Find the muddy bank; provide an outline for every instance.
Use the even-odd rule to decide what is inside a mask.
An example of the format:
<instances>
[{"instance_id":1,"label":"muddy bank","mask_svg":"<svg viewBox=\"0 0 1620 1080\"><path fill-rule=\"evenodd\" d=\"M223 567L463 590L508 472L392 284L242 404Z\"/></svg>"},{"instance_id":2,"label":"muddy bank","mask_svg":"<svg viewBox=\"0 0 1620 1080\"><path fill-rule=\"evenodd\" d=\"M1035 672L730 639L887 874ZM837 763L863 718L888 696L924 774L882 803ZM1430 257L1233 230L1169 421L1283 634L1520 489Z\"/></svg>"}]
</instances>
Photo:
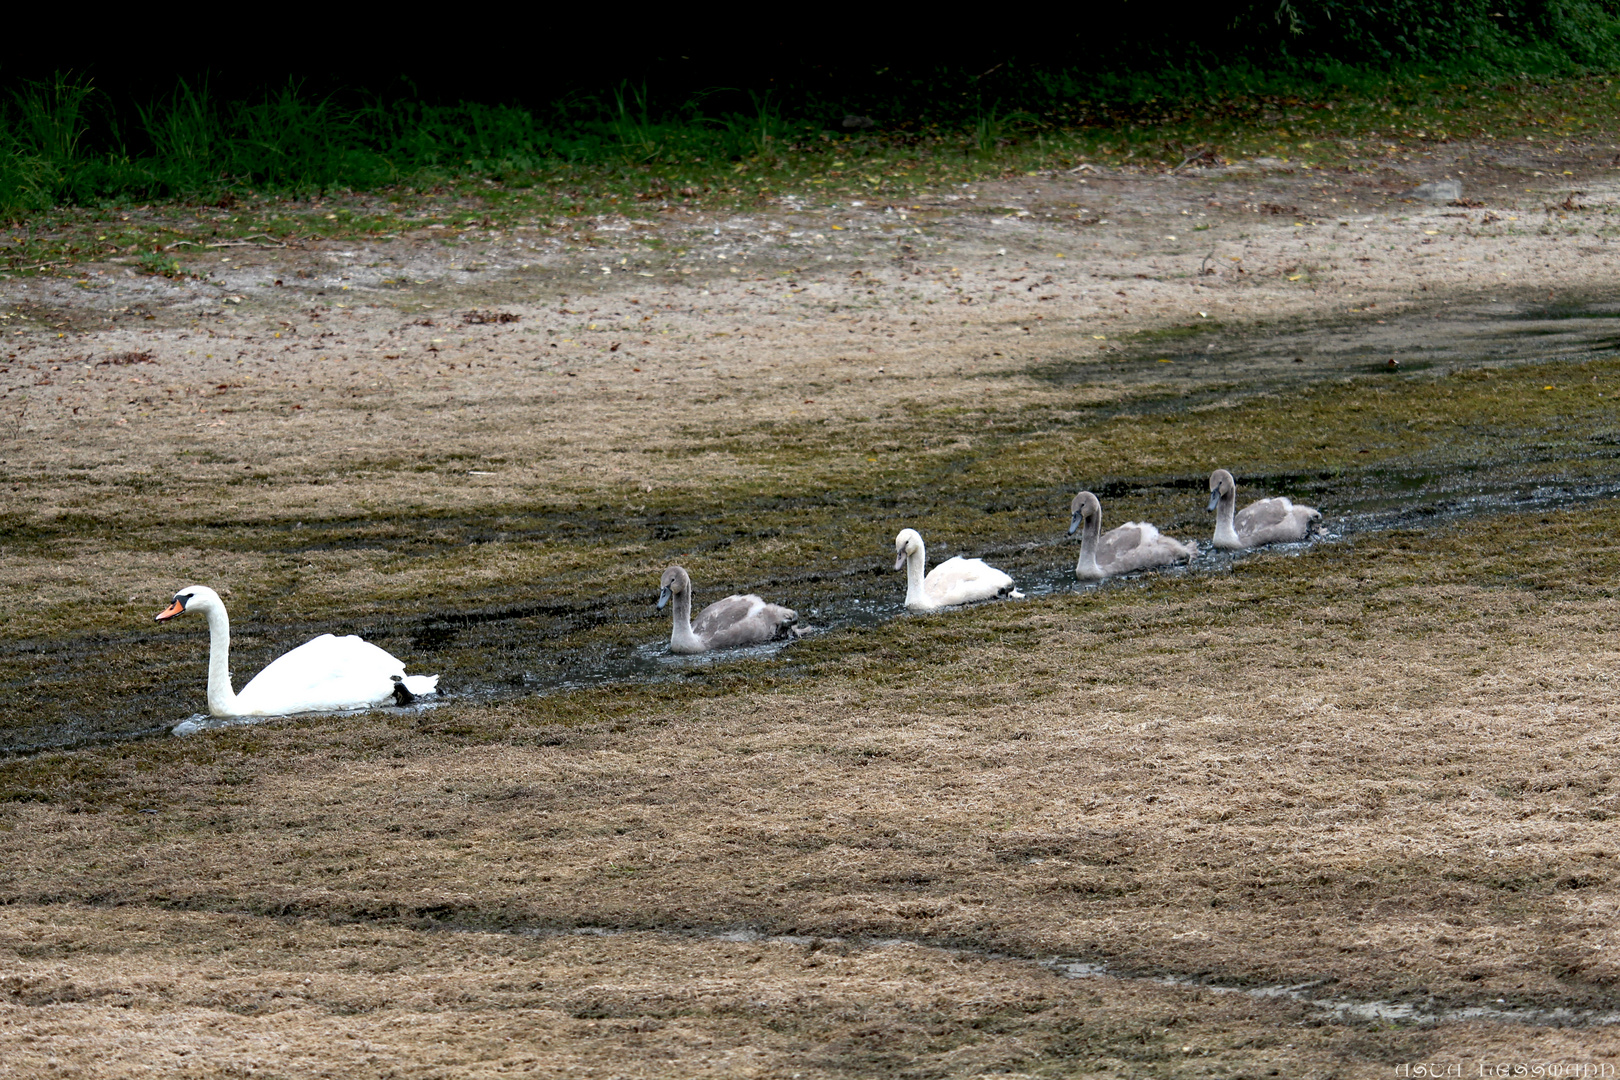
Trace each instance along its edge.
<instances>
[{"instance_id":1,"label":"muddy bank","mask_svg":"<svg viewBox=\"0 0 1620 1080\"><path fill-rule=\"evenodd\" d=\"M236 610L233 664L240 682L277 655L321 632L358 633L442 678L453 699L475 703L596 685L712 679L726 664L772 664L781 646L689 661L666 654L667 622L652 611L657 569L664 561L723 560L739 542L770 545L793 535L812 542L811 566L789 561L805 549L781 546L752 558L749 577L699 580L699 600L752 590L796 607L818 632L838 637L901 616L902 584L885 550L897 523L975 514L980 533L931 532L934 561L961 551L995 558L1033 598L1077 591L1063 513L1075 485L1096 491L1114 523L1139 515L1180 536L1208 538L1207 472L1199 471L1080 476L1053 484L1045 457L1002 464L1009 445L1052 436L1061 461L1066 437L1106 426L1190 425L1213 437L1240 405L1254 412L1246 422L1268 424L1268 414L1299 415L1327 389L1371 412L1355 421L1364 443L1378 444L1382 429L1435 421L1429 397L1459 378L1477 383L1499 370L1517 380L1511 393L1547 392L1533 371L1572 386L1580 370L1595 424L1572 429L1556 404L1538 420L1511 416L1486 404L1477 420L1417 456L1341 446L1336 467L1243 470L1244 497L1285 494L1325 510L1323 542L1348 542L1368 530L1432 528L1472 517L1565 508L1614 497L1620 434L1609 401L1620 318L1613 303L1572 303L1556 308L1495 303L1397 317L1138 340L1102 373L1091 359L1039 368L1036 376L1074 397L1037 414L1022 410L910 421L951 447L947 457L864 486L797 492L770 485L722 494L723 513L702 493L639 493L643 505L520 506L424 517L391 512L246 526L227 544L281 562L327 556L370 562L441 564L471 552L562 545L587 562L522 581L480 575L441 594L403 595L355 614L321 619L270 617L255 596ZM0 652L15 710L5 725L7 752L164 733L199 708L206 635L201 626L178 625L9 642ZM1206 545L1204 555L1180 574L1224 573L1233 560ZM632 550L640 578L590 572ZM73 543L72 518L37 538L36 544ZM1378 360L1399 344L1406 362L1394 370ZM990 438L976 434L985 418L1009 429ZM1282 438L1311 443L1322 433L1307 427Z\"/></svg>"}]
</instances>

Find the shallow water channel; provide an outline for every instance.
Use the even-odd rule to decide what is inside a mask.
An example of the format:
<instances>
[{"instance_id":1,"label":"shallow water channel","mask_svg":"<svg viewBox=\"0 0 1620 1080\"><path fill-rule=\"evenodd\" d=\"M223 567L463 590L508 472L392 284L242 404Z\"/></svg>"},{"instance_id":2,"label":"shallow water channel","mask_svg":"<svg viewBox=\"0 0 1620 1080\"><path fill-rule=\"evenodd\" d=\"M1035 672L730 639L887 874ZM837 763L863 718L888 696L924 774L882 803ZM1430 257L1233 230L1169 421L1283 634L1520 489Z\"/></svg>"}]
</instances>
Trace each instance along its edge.
<instances>
[{"instance_id":1,"label":"shallow water channel","mask_svg":"<svg viewBox=\"0 0 1620 1080\"><path fill-rule=\"evenodd\" d=\"M1620 356L1620 301L1542 306L1504 301L1483 301L1383 319L1373 315L1245 334L1200 333L1133 347L1115 357L1046 363L1030 374L1051 384L1138 383L1156 391L1125 406L1099 406L1089 415L1184 411L1205 403L1332 380L1431 377L1449 369ZM440 672L447 700L483 701L603 684L638 684L697 677L743 660L782 657L794 648L789 642L686 659L668 654L668 618L653 611L655 581L646 593L408 614L378 625L233 625L244 641L235 654L238 686L268 659L323 631L356 632L412 660L411 670ZM1568 440L1506 460L1476 460L1384 465L1326 475L1239 475L1240 500L1282 493L1323 509L1323 532L1311 543L1337 543L1362 532L1407 528L1511 510L1567 507L1620 495L1620 440L1585 440L1576 458ZM184 641L195 653L194 686L158 686L121 696L85 692L110 665L137 665L173 631L143 626L124 634L0 642L9 700L33 703L0 722L0 753L15 754L88 743L152 736L210 725L191 710L202 702L207 638L200 624ZM887 552L875 551L811 571L735 584L796 608L815 633L836 635L904 616L904 580ZM1023 494L1053 506L1051 531L1022 543L930 554L930 564L953 553L984 555L1009 571L1031 598L1086 589L1131 587L1129 579L1082 587L1072 578L1079 545L1064 534L1070 490L1051 484L1050 490ZM1177 536L1208 538L1213 522L1205 510L1207 474L1199 473L1148 482L1100 481L1091 486L1104 501L1125 496L1163 510L1154 521ZM1221 574L1237 556L1213 554L1207 553L1171 574ZM851 520L888 520L892 508L850 506ZM605 643L596 629L620 624L635 627ZM722 594L699 583L699 605Z\"/></svg>"},{"instance_id":2,"label":"shallow water channel","mask_svg":"<svg viewBox=\"0 0 1620 1080\"><path fill-rule=\"evenodd\" d=\"M762 933L749 928L712 931L683 931L681 935L731 943L788 945L812 951L831 948L862 952L909 945L936 950L959 957L1037 965L1064 979L1083 980L1097 979L1174 988L1196 988L1207 992L1298 1003L1318 1014L1322 1019L1364 1023L1430 1026L1446 1023L1481 1021L1550 1026L1607 1026L1620 1023L1620 1011L1588 1008L1515 1006L1500 998L1494 1004L1446 1005L1432 999L1403 1001L1334 995L1325 980L1288 984L1258 984L1236 985L1188 975L1142 974L1062 955L1033 958L992 950L940 944L924 939L900 938L869 939ZM603 937L646 932L602 927L578 927L565 930L518 931L540 935Z\"/></svg>"}]
</instances>

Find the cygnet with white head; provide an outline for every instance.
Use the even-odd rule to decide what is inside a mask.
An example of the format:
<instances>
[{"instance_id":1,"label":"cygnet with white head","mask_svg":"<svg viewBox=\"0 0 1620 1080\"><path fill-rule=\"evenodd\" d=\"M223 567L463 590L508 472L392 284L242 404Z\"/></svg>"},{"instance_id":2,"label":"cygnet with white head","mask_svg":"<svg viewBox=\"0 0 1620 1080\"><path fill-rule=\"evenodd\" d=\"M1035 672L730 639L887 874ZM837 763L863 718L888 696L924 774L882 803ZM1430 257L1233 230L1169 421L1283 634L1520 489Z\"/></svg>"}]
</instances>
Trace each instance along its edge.
<instances>
[{"instance_id":1,"label":"cygnet with white head","mask_svg":"<svg viewBox=\"0 0 1620 1080\"><path fill-rule=\"evenodd\" d=\"M901 529L895 538L896 570L905 569L907 573L906 607L914 611L925 612L976 601L996 598L1023 599L1023 594L1016 589L1012 577L976 558L952 557L924 575L926 553L923 540L915 529Z\"/></svg>"}]
</instances>

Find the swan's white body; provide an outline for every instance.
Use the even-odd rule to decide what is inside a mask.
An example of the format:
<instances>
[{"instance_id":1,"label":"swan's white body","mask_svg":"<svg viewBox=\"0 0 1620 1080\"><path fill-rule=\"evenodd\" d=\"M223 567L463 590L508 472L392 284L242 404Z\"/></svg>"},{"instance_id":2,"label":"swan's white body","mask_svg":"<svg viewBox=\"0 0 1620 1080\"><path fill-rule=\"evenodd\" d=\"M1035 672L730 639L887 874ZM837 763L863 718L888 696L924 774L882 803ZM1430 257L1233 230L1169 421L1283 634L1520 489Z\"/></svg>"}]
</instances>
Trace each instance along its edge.
<instances>
[{"instance_id":1,"label":"swan's white body","mask_svg":"<svg viewBox=\"0 0 1620 1080\"><path fill-rule=\"evenodd\" d=\"M1210 510L1217 512L1214 547L1224 550L1237 550L1274 543L1298 542L1309 536L1313 524L1321 519L1321 512L1311 507L1293 504L1286 496L1256 500L1235 514L1235 480L1226 469L1216 469L1210 477Z\"/></svg>"},{"instance_id":2,"label":"swan's white body","mask_svg":"<svg viewBox=\"0 0 1620 1080\"><path fill-rule=\"evenodd\" d=\"M924 543L916 530L906 528L896 536L896 571L904 567L907 572L906 608L915 611L933 611L941 608L1004 596L1013 599L1023 599L1023 594L1016 589L1012 577L978 559L954 557L940 564L924 576L926 555Z\"/></svg>"},{"instance_id":3,"label":"swan's white body","mask_svg":"<svg viewBox=\"0 0 1620 1080\"><path fill-rule=\"evenodd\" d=\"M670 644L670 652L686 655L774 640L789 635L798 617L796 612L783 606L768 603L755 594L734 594L703 608L694 623L690 615L692 589L689 575L683 567L671 566L663 573L658 604L660 610L673 600L673 623Z\"/></svg>"},{"instance_id":4,"label":"swan's white body","mask_svg":"<svg viewBox=\"0 0 1620 1080\"><path fill-rule=\"evenodd\" d=\"M213 589L195 585L177 592L173 604L156 618L161 622L187 610L205 613L211 635L206 703L214 717L261 717L373 707L400 699L395 686L403 686L410 696L436 692L438 676L407 676L402 662L380 648L355 636L321 635L279 657L261 671L238 694L233 690L229 667L230 629L225 605Z\"/></svg>"},{"instance_id":5,"label":"swan's white body","mask_svg":"<svg viewBox=\"0 0 1620 1080\"><path fill-rule=\"evenodd\" d=\"M1199 553L1196 543L1185 543L1163 535L1153 524L1130 522L1101 535L1101 504L1091 492L1080 492L1072 502L1070 534L1082 530L1082 546L1074 574L1081 581L1094 581L1143 569L1190 561Z\"/></svg>"}]
</instances>

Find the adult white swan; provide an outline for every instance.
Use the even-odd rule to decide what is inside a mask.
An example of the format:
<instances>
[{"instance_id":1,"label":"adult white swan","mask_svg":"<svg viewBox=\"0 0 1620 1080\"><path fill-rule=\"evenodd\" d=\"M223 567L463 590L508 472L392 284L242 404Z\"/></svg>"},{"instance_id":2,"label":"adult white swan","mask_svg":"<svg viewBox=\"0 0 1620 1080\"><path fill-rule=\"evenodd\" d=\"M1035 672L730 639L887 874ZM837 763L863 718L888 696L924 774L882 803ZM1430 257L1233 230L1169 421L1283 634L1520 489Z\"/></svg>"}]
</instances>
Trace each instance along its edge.
<instances>
[{"instance_id":1,"label":"adult white swan","mask_svg":"<svg viewBox=\"0 0 1620 1080\"><path fill-rule=\"evenodd\" d=\"M671 566L663 572L657 608L661 610L673 601L673 625L670 643L670 652L688 655L718 649L770 641L790 634L798 617L792 609L766 602L757 595L731 595L704 608L694 623L691 617L692 586L688 572L680 566Z\"/></svg>"},{"instance_id":2,"label":"adult white swan","mask_svg":"<svg viewBox=\"0 0 1620 1080\"><path fill-rule=\"evenodd\" d=\"M1216 469L1211 475L1209 483L1210 497L1208 509L1217 513L1213 542L1216 549L1237 550L1274 543L1299 541L1307 538L1314 522L1321 520L1321 512L1311 507L1293 504L1286 496L1257 500L1234 515L1236 485L1232 474L1224 469Z\"/></svg>"},{"instance_id":3,"label":"adult white swan","mask_svg":"<svg viewBox=\"0 0 1620 1080\"><path fill-rule=\"evenodd\" d=\"M1010 576L978 559L952 558L940 564L924 577L926 553L922 538L915 529L905 528L895 538L896 561L895 570L907 570L907 590L905 606L912 611L932 611L940 608L1003 596L1022 600L1023 594L1016 589Z\"/></svg>"},{"instance_id":4,"label":"adult white swan","mask_svg":"<svg viewBox=\"0 0 1620 1080\"><path fill-rule=\"evenodd\" d=\"M1101 504L1092 492L1082 490L1072 501L1069 535L1082 530L1081 550L1074 574L1081 581L1094 581L1142 569L1189 561L1199 553L1197 545L1182 542L1163 535L1152 524L1128 522L1101 535Z\"/></svg>"},{"instance_id":5,"label":"adult white swan","mask_svg":"<svg viewBox=\"0 0 1620 1080\"><path fill-rule=\"evenodd\" d=\"M214 589L191 585L176 593L170 606L156 616L156 621L163 622L189 610L205 614L211 634L206 704L214 717L259 717L352 709L381 705L391 700L404 705L418 695L436 692L438 676L406 676L403 663L382 649L355 636L338 637L325 633L274 660L247 684L239 695L233 691L229 667L230 630L226 607Z\"/></svg>"}]
</instances>

